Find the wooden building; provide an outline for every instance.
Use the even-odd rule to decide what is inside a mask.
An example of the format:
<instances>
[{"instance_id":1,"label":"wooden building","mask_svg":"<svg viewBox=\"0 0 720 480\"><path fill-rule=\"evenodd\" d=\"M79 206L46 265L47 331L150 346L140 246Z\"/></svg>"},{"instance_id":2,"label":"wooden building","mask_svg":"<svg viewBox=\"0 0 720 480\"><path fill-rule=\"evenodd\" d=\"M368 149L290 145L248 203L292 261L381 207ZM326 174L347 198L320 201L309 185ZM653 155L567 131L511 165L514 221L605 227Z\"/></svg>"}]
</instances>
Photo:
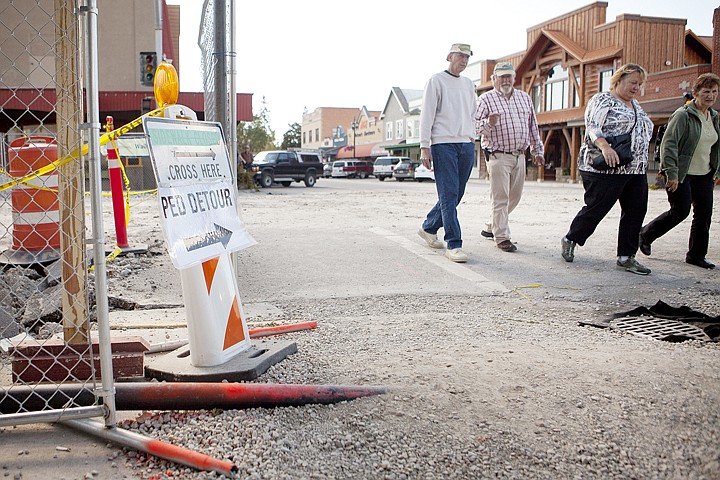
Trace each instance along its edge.
<instances>
[{"instance_id":1,"label":"wooden building","mask_svg":"<svg viewBox=\"0 0 720 480\"><path fill-rule=\"evenodd\" d=\"M692 83L699 74L713 71L713 37L700 37L686 27L686 19L662 18L626 14L618 16L614 21L606 23L607 2L596 2L527 29L527 47L525 51L497 59L481 61L481 77L477 89L479 94L492 89L491 77L494 65L501 61L513 63L516 71L516 87L528 93L533 100L546 154L546 168L538 170L528 166L528 179L537 178L541 180L578 180L577 159L584 131L584 112L588 102L595 93L609 89L610 77L617 68L626 63L636 63L643 66L649 75L638 100L655 124L656 128L665 123L672 112L684 103L683 95L690 91ZM715 36L719 35L717 22L713 19ZM658 168L651 161L651 171Z\"/></svg>"}]
</instances>

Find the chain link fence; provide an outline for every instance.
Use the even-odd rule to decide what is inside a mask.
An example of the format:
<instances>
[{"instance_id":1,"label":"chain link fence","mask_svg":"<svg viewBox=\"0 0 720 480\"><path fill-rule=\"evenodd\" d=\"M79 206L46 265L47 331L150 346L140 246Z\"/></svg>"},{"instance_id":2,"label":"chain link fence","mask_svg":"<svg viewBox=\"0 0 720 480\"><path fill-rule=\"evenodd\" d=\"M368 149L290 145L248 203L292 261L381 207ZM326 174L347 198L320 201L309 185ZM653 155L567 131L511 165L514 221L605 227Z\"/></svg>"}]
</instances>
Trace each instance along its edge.
<instances>
[{"instance_id":1,"label":"chain link fence","mask_svg":"<svg viewBox=\"0 0 720 480\"><path fill-rule=\"evenodd\" d=\"M220 122L223 128L230 156L237 161L236 128L237 119L235 85L235 41L234 0L205 0L202 13L198 42L201 52L201 65L204 93L204 102L205 120Z\"/></svg>"},{"instance_id":2,"label":"chain link fence","mask_svg":"<svg viewBox=\"0 0 720 480\"><path fill-rule=\"evenodd\" d=\"M96 131L90 130L83 114L83 66L90 64L83 43L88 37L82 18L89 13L96 15L95 7L79 0L0 0L0 130L2 134L0 164L0 393L0 426L107 416L98 386L101 355L111 355L98 347L97 336L92 335L95 272L90 271L86 243L85 176L83 146ZM86 90L89 103L91 92Z\"/></svg>"},{"instance_id":3,"label":"chain link fence","mask_svg":"<svg viewBox=\"0 0 720 480\"><path fill-rule=\"evenodd\" d=\"M110 342L100 147L141 124L139 118L101 136L99 115L98 54L98 0L0 0L0 148L3 152L0 158L0 428L24 424L61 422L76 429L131 448L200 469L216 471L230 477L237 469L233 464L117 428L114 377L142 376L142 354L147 349L132 341ZM114 366L112 349L120 350ZM162 114L161 108L146 115ZM85 184L86 168L90 182Z\"/></svg>"}]
</instances>

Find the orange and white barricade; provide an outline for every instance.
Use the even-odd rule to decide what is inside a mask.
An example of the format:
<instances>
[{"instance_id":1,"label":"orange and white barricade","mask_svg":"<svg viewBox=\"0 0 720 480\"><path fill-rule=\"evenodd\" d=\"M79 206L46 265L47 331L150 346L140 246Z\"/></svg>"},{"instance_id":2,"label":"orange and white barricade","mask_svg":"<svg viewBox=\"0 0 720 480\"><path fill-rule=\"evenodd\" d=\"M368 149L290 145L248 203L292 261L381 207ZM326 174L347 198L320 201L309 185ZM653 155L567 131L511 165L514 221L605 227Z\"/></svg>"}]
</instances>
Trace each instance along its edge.
<instances>
[{"instance_id":1,"label":"orange and white barricade","mask_svg":"<svg viewBox=\"0 0 720 480\"><path fill-rule=\"evenodd\" d=\"M0 263L16 265L49 264L60 258L59 212L58 191L58 174L56 169L48 173L31 179L24 183L13 187L11 194L13 224L12 231L12 247L0 255ZM19 138L11 142L8 153L10 175L16 178L21 178L46 166L57 160L57 146L54 138L41 136Z\"/></svg>"}]
</instances>

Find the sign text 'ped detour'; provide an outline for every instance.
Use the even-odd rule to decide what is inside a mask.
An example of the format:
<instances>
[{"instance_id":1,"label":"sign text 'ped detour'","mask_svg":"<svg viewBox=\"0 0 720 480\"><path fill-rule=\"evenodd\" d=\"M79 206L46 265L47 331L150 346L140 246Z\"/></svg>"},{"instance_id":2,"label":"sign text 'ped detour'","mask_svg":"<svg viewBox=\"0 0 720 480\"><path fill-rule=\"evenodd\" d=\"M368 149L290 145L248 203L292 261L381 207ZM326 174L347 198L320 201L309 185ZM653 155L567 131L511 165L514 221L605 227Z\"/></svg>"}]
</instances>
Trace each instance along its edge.
<instances>
[{"instance_id":1,"label":"sign text 'ped detour'","mask_svg":"<svg viewBox=\"0 0 720 480\"><path fill-rule=\"evenodd\" d=\"M176 268L186 268L226 253L243 249L256 243L244 227L237 213L236 196L231 167L220 124L212 122L187 121L150 117L143 121L156 177L165 238L170 256Z\"/></svg>"}]
</instances>

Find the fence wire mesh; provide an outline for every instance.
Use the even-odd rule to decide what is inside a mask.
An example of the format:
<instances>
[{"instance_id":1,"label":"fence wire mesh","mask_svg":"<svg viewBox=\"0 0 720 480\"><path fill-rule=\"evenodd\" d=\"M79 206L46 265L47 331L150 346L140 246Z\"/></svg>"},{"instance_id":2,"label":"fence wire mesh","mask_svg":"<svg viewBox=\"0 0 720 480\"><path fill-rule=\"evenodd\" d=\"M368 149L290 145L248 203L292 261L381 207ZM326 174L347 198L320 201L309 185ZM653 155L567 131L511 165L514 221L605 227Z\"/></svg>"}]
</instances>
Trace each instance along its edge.
<instances>
[{"instance_id":1,"label":"fence wire mesh","mask_svg":"<svg viewBox=\"0 0 720 480\"><path fill-rule=\"evenodd\" d=\"M0 0L0 124L2 155L0 159L0 337L0 426L17 423L23 413L46 412L55 415L53 421L77 416L78 407L99 406L95 393L100 353L91 341L90 279L85 244L85 179L81 149L84 141L81 129L83 118L81 29L77 14L82 2L71 0Z\"/></svg>"},{"instance_id":2,"label":"fence wire mesh","mask_svg":"<svg viewBox=\"0 0 720 480\"><path fill-rule=\"evenodd\" d=\"M218 108L216 96L216 77L219 59L216 47L218 30L225 27L216 25L215 4L215 0L205 0L203 8L198 39L198 44L201 51L201 66L204 95L204 104L205 120L212 120L218 117Z\"/></svg>"},{"instance_id":3,"label":"fence wire mesh","mask_svg":"<svg viewBox=\"0 0 720 480\"><path fill-rule=\"evenodd\" d=\"M204 93L204 104L205 120L218 122L222 124L231 158L237 158L235 125L236 115L235 108L234 61L235 56L234 47L234 0L205 0L202 13L198 42L201 52L201 65Z\"/></svg>"}]
</instances>

